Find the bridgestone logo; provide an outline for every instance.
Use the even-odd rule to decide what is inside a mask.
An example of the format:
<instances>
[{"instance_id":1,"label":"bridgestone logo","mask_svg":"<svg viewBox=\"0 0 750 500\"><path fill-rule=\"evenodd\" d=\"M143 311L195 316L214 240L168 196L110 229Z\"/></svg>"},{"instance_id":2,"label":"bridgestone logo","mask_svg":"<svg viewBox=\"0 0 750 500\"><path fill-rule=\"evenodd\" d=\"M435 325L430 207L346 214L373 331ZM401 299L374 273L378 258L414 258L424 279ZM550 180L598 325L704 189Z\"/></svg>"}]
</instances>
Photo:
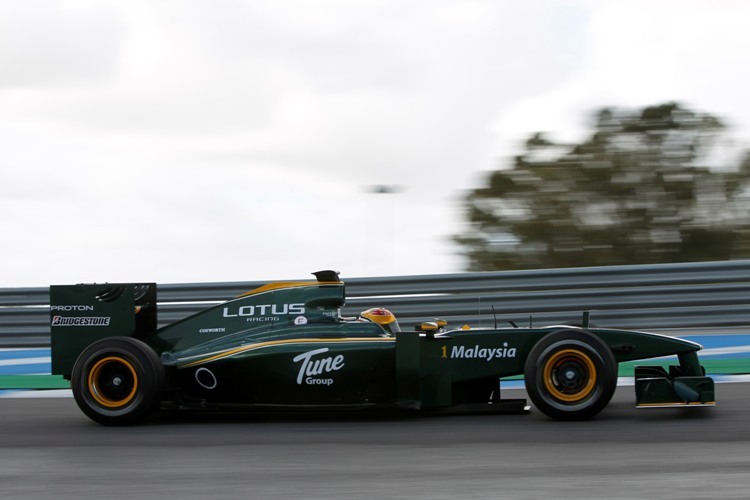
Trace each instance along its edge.
<instances>
[{"instance_id":1,"label":"bridgestone logo","mask_svg":"<svg viewBox=\"0 0 750 500\"><path fill-rule=\"evenodd\" d=\"M51 326L110 326L110 317L72 317L54 316L52 319Z\"/></svg>"}]
</instances>

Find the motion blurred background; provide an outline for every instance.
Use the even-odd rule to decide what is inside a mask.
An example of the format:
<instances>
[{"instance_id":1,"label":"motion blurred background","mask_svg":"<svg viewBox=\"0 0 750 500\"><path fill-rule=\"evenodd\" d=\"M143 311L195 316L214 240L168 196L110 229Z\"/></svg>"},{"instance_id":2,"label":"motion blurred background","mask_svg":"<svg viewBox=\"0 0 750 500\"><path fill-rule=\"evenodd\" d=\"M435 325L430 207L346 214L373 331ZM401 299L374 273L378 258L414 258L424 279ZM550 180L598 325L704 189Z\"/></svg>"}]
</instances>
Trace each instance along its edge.
<instances>
[{"instance_id":1,"label":"motion blurred background","mask_svg":"<svg viewBox=\"0 0 750 500\"><path fill-rule=\"evenodd\" d=\"M0 270L0 287L43 286L53 283L120 281L194 282L301 278L323 267L341 270L343 277L421 274L481 270L720 260L750 257L749 143L750 103L745 97L750 33L745 28L750 4L739 0L598 2L593 0L478 1L182 1L6 0L0 3L0 237L4 258Z\"/></svg>"}]
</instances>

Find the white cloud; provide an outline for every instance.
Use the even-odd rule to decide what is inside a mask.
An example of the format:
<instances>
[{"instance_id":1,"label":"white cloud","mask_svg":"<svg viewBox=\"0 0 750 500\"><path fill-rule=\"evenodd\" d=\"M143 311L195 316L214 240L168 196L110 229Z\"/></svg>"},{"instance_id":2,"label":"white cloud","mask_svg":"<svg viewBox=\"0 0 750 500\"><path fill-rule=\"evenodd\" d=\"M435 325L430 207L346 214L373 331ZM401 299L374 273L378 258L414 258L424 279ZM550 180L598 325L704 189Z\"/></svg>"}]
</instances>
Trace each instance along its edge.
<instances>
[{"instance_id":1,"label":"white cloud","mask_svg":"<svg viewBox=\"0 0 750 500\"><path fill-rule=\"evenodd\" d=\"M746 2L722 1L710 4L702 1L667 1L659 2L637 1L633 2L597 2L586 5L585 22L578 26L583 31L586 56L573 76L553 88L499 110L493 126L497 140L495 148L498 154L507 154L520 150L520 142L534 131L546 131L559 140L577 140L588 130L591 113L604 106L638 107L670 101L679 101L690 107L717 115L731 126L737 142L733 147L748 147L746 136L750 128L750 106L744 97L745 90L740 83L750 78L750 69L741 63L749 38L742 26L750 8Z\"/></svg>"},{"instance_id":2,"label":"white cloud","mask_svg":"<svg viewBox=\"0 0 750 500\"><path fill-rule=\"evenodd\" d=\"M17 0L6 0L0 6L0 67L0 88L47 88L82 85L107 78L114 69L121 40L122 26L117 18L115 10L103 5L94 5L84 9L67 9L63 3L52 0L39 0L31 3Z\"/></svg>"},{"instance_id":3,"label":"white cloud","mask_svg":"<svg viewBox=\"0 0 750 500\"><path fill-rule=\"evenodd\" d=\"M742 122L750 112L742 103L747 69L742 66L744 3L612 3L548 0L512 4L492 1L218 1L132 2L47 0L42 2L0 2L0 202L6 263L0 267L0 287L103 280L212 281L299 277L322 267L337 267L346 276L459 272L463 263L448 238L461 228L460 196L532 130L581 130L587 112L603 104L648 104L655 100L683 98ZM366 194L371 184L397 184L405 190L395 195Z\"/></svg>"}]
</instances>

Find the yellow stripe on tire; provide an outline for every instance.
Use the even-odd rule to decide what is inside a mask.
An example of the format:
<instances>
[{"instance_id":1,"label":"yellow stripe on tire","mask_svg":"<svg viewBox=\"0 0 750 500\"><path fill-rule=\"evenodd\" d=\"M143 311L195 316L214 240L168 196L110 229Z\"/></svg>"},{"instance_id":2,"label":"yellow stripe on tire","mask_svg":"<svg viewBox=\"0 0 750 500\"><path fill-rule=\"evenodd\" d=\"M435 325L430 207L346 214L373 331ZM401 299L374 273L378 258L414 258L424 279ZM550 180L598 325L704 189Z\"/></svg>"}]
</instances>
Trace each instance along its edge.
<instances>
[{"instance_id":1,"label":"yellow stripe on tire","mask_svg":"<svg viewBox=\"0 0 750 500\"><path fill-rule=\"evenodd\" d=\"M118 356L109 356L99 360L94 364L89 372L87 379L87 385L88 391L96 402L103 407L115 409L125 406L133 400L138 390L138 375L132 363L126 359ZM132 374L133 386L130 392L123 398L115 400L109 398L103 394L102 380L100 380L101 375L104 368L115 363L123 366Z\"/></svg>"},{"instance_id":2,"label":"yellow stripe on tire","mask_svg":"<svg viewBox=\"0 0 750 500\"><path fill-rule=\"evenodd\" d=\"M543 375L543 379L546 389L550 395L559 400L568 403L573 403L581 401L588 397L592 392L596 386L597 374L596 368L591 358L585 353L576 349L566 349L555 353L548 359L544 366ZM569 358L585 370L585 374L587 378L586 384L579 390L573 393L563 392L555 379L558 374L554 371L559 362L567 358Z\"/></svg>"}]
</instances>

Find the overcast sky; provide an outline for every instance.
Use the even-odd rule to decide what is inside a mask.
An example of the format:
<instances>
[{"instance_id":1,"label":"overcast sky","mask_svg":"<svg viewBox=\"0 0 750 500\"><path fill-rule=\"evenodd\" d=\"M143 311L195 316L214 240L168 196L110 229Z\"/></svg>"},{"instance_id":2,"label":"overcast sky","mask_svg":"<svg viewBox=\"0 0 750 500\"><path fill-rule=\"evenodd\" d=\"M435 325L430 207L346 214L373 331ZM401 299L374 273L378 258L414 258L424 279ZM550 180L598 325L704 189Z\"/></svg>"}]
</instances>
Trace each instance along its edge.
<instances>
[{"instance_id":1,"label":"overcast sky","mask_svg":"<svg viewBox=\"0 0 750 500\"><path fill-rule=\"evenodd\" d=\"M548 131L559 138L580 135L592 110L605 105L640 106L672 100L724 117L742 145L750 129L750 102L747 98L750 1L524 1L425 0L123 1L0 0L0 213L2 218L0 288L83 282L132 281L180 282L297 279L324 268L338 269L346 277L462 272L464 262L449 237L462 229L461 196L520 149L520 141L533 131ZM375 185L398 186L393 194L372 193Z\"/></svg>"}]
</instances>

